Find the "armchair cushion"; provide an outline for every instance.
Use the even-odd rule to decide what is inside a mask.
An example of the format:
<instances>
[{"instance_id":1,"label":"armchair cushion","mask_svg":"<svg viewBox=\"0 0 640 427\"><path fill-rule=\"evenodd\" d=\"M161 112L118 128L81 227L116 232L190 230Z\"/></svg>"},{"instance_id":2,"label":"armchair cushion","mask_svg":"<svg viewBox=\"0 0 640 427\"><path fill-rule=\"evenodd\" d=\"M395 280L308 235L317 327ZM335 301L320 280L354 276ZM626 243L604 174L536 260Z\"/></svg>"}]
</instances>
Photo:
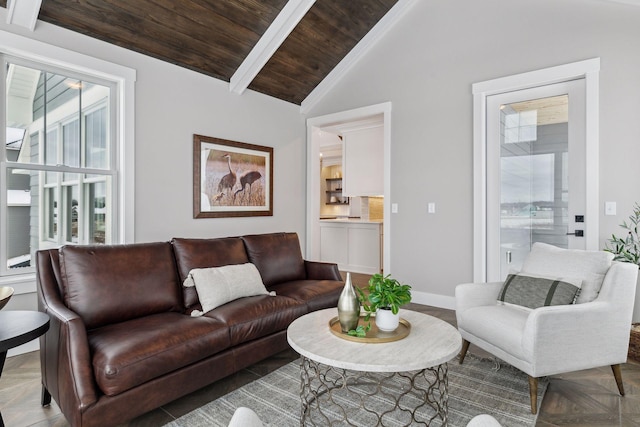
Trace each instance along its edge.
<instances>
[{"instance_id":1,"label":"armchair cushion","mask_svg":"<svg viewBox=\"0 0 640 427\"><path fill-rule=\"evenodd\" d=\"M548 278L517 274L509 274L502 288L498 297L498 301L502 303L513 304L531 309L545 306L573 304L580 289L581 280L561 279Z\"/></svg>"},{"instance_id":2,"label":"armchair cushion","mask_svg":"<svg viewBox=\"0 0 640 427\"><path fill-rule=\"evenodd\" d=\"M613 254L602 251L589 251L559 248L548 244L536 242L525 260L520 273L529 273L534 275L558 277L578 277L582 278L581 290L576 302L578 304L592 301L598 296L604 277L611 265L613 258Z\"/></svg>"},{"instance_id":3,"label":"armchair cushion","mask_svg":"<svg viewBox=\"0 0 640 427\"><path fill-rule=\"evenodd\" d=\"M468 339L465 334L469 334L491 344L521 360L526 360L530 359L530 355L525 354L522 343L523 332L530 313L517 307L512 306L494 305L489 306L480 306L468 309L461 313L457 313L459 325L463 325L465 333L463 334L463 338Z\"/></svg>"}]
</instances>

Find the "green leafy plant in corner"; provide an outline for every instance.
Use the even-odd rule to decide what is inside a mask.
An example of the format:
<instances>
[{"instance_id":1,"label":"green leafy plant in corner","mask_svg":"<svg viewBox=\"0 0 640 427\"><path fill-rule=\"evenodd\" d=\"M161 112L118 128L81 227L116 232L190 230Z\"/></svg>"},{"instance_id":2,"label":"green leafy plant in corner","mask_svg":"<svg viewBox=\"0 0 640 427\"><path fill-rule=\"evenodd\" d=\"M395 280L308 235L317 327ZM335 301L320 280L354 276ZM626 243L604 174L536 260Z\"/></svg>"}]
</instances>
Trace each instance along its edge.
<instances>
[{"instance_id":1,"label":"green leafy plant in corner","mask_svg":"<svg viewBox=\"0 0 640 427\"><path fill-rule=\"evenodd\" d=\"M363 321L367 322L366 326L360 324L355 330L351 330L347 333L352 336L365 337L366 333L371 327L370 318L372 313L375 313L377 309L390 309L394 315L398 313L400 307L411 301L411 285L402 284L397 280L390 277L390 275L375 274L369 279L367 290L367 294L360 288L356 288L362 308L366 313Z\"/></svg>"},{"instance_id":2,"label":"green leafy plant in corner","mask_svg":"<svg viewBox=\"0 0 640 427\"><path fill-rule=\"evenodd\" d=\"M640 239L638 233L640 225L640 205L636 202L634 206L633 212L629 217L629 222L625 221L619 226L628 231L625 237L618 237L612 233L612 238L608 240L604 250L614 254L614 260L619 261L628 262L640 265Z\"/></svg>"}]
</instances>

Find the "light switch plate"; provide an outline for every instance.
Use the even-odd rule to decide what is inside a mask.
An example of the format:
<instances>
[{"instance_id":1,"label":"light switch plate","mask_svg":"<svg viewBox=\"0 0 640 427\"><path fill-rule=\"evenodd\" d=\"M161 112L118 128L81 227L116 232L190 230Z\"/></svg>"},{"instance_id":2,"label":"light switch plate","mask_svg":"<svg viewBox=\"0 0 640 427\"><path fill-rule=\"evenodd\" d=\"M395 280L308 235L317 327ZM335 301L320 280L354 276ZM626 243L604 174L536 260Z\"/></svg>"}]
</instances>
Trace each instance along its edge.
<instances>
[{"instance_id":1,"label":"light switch plate","mask_svg":"<svg viewBox=\"0 0 640 427\"><path fill-rule=\"evenodd\" d=\"M616 215L617 213L617 207L616 202L605 202L605 215Z\"/></svg>"},{"instance_id":2,"label":"light switch plate","mask_svg":"<svg viewBox=\"0 0 640 427\"><path fill-rule=\"evenodd\" d=\"M392 203L391 208L391 212L394 213L398 213L398 204L396 203Z\"/></svg>"},{"instance_id":3,"label":"light switch plate","mask_svg":"<svg viewBox=\"0 0 640 427\"><path fill-rule=\"evenodd\" d=\"M429 202L428 205L428 213L431 214L435 213L436 207L435 203L433 202Z\"/></svg>"}]
</instances>

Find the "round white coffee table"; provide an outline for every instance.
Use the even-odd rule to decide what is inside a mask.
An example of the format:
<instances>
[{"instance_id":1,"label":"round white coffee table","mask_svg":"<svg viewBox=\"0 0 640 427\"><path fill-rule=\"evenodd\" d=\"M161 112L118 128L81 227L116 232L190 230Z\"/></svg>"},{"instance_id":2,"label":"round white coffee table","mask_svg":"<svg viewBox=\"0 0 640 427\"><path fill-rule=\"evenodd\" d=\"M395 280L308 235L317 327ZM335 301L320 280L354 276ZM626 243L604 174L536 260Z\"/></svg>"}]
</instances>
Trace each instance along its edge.
<instances>
[{"instance_id":1,"label":"round white coffee table","mask_svg":"<svg viewBox=\"0 0 640 427\"><path fill-rule=\"evenodd\" d=\"M447 363L461 351L462 338L456 328L446 322L425 314L402 309L399 314L412 325L408 336L398 341L379 343L355 342L343 339L333 334L329 328L329 321L337 315L337 308L331 308L310 313L295 320L287 330L288 341L292 348L301 355L301 425L324 425L345 422L350 425L357 425L349 419L354 416L365 420L366 425L397 425L397 421L385 423L388 418L398 416L412 425L428 425L438 417L446 426L448 411L448 392ZM359 408L354 412L353 405Z\"/></svg>"}]
</instances>

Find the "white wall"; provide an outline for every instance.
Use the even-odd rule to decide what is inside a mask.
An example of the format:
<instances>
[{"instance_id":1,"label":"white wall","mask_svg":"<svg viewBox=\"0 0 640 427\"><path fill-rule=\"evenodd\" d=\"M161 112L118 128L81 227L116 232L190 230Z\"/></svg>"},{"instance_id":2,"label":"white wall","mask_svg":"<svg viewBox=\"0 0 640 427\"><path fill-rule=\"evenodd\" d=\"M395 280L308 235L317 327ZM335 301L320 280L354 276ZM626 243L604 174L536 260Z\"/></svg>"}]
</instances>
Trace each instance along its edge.
<instances>
[{"instance_id":1,"label":"white wall","mask_svg":"<svg viewBox=\"0 0 640 427\"><path fill-rule=\"evenodd\" d=\"M305 136L304 119L300 115L298 106L248 90L241 96L229 92L228 83L39 21L34 32L6 23L6 9L0 7L0 29L129 67L137 71L135 111L136 120L135 145L135 241L167 240L174 236L213 237L276 231L297 231L304 242L305 224ZM192 219L192 181L193 133L274 147L274 216L225 219Z\"/></svg>"},{"instance_id":2,"label":"white wall","mask_svg":"<svg viewBox=\"0 0 640 427\"><path fill-rule=\"evenodd\" d=\"M618 224L630 214L634 202L640 200L638 159L640 154L640 7L597 0L483 0L432 0L427 2L417 1L398 23L356 65L308 115L312 117L388 101L392 102L391 196L388 202L399 204L399 213L391 215L392 224L390 273L413 286L416 291L443 297L445 302L451 303L455 284L473 280L473 228L472 83L596 57L601 57L600 93L600 200L604 210L604 201L618 201L618 216L600 216L601 246L612 232L620 234ZM436 214L427 215L427 202L436 202Z\"/></svg>"}]
</instances>

